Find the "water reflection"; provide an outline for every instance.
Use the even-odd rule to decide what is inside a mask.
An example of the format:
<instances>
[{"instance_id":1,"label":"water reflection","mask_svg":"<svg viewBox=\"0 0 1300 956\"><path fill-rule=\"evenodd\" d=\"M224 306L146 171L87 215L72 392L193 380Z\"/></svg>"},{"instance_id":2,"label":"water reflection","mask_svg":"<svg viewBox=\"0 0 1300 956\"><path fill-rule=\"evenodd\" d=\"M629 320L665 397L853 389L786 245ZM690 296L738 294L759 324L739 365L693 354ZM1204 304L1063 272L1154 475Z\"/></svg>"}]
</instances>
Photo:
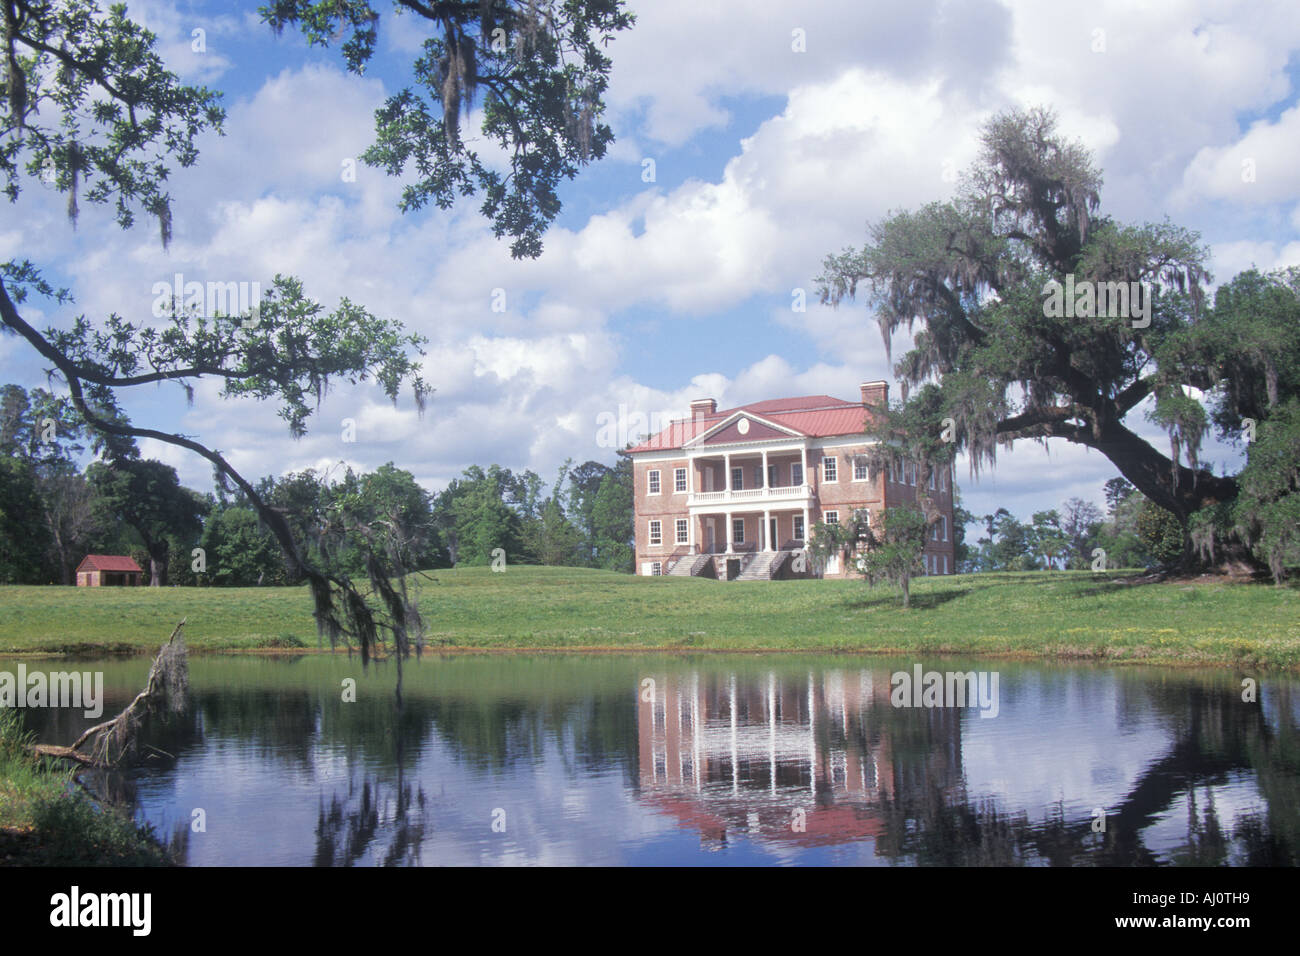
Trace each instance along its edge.
<instances>
[{"instance_id":1,"label":"water reflection","mask_svg":"<svg viewBox=\"0 0 1300 956\"><path fill-rule=\"evenodd\" d=\"M1002 665L998 717L984 720L976 708L892 706L890 675L911 663L836 658L667 661L663 658L437 657L407 663L400 709L382 667L359 679L356 703L341 701L340 680L356 676L347 660L316 657L296 661L200 658L191 663L193 708L152 740L157 759L125 779L97 781L100 791L131 803L191 864L404 865L539 863L830 863L932 865L1295 865L1300 844L1300 698L1290 677L1264 678L1257 703L1243 701L1238 673ZM104 663L110 710L139 684L141 664ZM46 711L27 715L44 739L71 739L80 731L78 715ZM204 809L206 830L189 826L195 808Z\"/></svg>"},{"instance_id":2,"label":"water reflection","mask_svg":"<svg viewBox=\"0 0 1300 956\"><path fill-rule=\"evenodd\" d=\"M699 833L703 849L718 850L737 838L762 844L799 847L872 841L875 857L893 862L957 865L1295 864L1298 759L1292 683L1272 684L1287 720L1270 723L1265 709L1242 701L1233 683L1159 682L1099 672L1074 675L1026 673L1012 688L1011 710L1004 721L984 723L971 710L895 708L890 701L890 670L836 670L739 682L734 675L696 671L658 677L638 703L639 790L642 801Z\"/></svg>"}]
</instances>

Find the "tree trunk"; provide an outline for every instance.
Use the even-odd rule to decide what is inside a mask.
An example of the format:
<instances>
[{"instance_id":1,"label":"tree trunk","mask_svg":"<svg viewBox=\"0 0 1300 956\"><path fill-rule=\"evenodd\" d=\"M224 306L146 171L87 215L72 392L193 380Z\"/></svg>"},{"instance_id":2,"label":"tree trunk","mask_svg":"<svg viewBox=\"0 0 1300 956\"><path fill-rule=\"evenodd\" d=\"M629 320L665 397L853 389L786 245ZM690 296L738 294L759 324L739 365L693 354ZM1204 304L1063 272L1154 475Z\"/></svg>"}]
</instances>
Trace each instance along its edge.
<instances>
[{"instance_id":1,"label":"tree trunk","mask_svg":"<svg viewBox=\"0 0 1300 956\"><path fill-rule=\"evenodd\" d=\"M150 560L150 587L161 587L166 586L169 554L169 545L165 538L161 540L153 540L146 538L145 544Z\"/></svg>"},{"instance_id":2,"label":"tree trunk","mask_svg":"<svg viewBox=\"0 0 1300 956\"><path fill-rule=\"evenodd\" d=\"M1170 460L1157 451L1146 441L1118 422L1103 427L1101 439L1092 445L1114 463L1122 475L1149 499L1175 516L1184 527L1192 514L1203 507L1235 499L1239 490L1236 479L1215 476L1205 471L1198 472L1181 465L1171 466ZM1173 475L1177 473L1176 488Z\"/></svg>"}]
</instances>

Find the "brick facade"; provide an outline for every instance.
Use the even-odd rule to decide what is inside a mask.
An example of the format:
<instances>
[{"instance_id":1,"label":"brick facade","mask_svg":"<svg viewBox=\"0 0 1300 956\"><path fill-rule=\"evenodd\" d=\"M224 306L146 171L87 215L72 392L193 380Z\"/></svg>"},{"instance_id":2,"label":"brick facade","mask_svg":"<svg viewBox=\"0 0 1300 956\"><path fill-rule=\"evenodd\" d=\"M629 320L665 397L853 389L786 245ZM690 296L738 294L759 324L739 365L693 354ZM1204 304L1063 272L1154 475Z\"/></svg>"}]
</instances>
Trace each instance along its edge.
<instances>
[{"instance_id":1,"label":"brick facade","mask_svg":"<svg viewBox=\"0 0 1300 956\"><path fill-rule=\"evenodd\" d=\"M767 401L718 412L712 399L692 403L692 417L675 423L628 452L633 463L636 528L636 574L667 573L682 560L703 566L700 556L713 555L713 566L699 572L726 578L759 555L802 549L811 528L830 517L847 522L859 508L874 512L916 501L917 469L908 464L892 473L862 474L868 442L862 435L871 407L888 399L885 382L863 384L861 402L848 402L824 396ZM931 495L942 515L925 552L926 574L954 573L952 474L937 475ZM857 572L835 560L824 569L827 577L849 577Z\"/></svg>"}]
</instances>

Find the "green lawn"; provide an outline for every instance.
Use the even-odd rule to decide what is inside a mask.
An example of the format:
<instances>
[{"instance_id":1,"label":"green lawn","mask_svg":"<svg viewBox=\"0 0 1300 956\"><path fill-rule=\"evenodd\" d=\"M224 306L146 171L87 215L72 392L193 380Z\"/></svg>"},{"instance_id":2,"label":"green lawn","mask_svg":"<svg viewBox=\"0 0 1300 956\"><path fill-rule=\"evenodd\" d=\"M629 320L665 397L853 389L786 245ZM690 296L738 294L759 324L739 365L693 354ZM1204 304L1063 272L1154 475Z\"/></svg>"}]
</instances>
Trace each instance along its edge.
<instances>
[{"instance_id":1,"label":"green lawn","mask_svg":"<svg viewBox=\"0 0 1300 956\"><path fill-rule=\"evenodd\" d=\"M441 571L418 587L431 645L447 648L773 650L967 653L1196 663L1219 662L1300 668L1300 588L1218 581L1129 583L1122 576L1073 571L925 578L913 585L914 608L902 611L896 589L869 589L861 581L719 582L698 579L642 578L588 570L515 566L501 574L482 568ZM217 650L317 644L305 588L249 589L12 587L0 587L0 651L154 650L182 617L189 618L185 636L193 649Z\"/></svg>"}]
</instances>

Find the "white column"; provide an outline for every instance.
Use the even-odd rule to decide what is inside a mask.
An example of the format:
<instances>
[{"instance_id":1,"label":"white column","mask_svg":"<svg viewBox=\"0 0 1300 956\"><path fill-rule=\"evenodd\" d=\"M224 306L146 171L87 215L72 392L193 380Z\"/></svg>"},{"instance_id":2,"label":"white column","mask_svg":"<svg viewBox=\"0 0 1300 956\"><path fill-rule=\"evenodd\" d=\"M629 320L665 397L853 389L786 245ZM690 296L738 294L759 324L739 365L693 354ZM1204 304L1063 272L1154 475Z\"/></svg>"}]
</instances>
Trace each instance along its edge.
<instances>
[{"instance_id":1,"label":"white column","mask_svg":"<svg viewBox=\"0 0 1300 956\"><path fill-rule=\"evenodd\" d=\"M729 492L733 490L732 483L732 474L730 462L730 453L724 454L724 466L725 470L724 479L724 490Z\"/></svg>"},{"instance_id":2,"label":"white column","mask_svg":"<svg viewBox=\"0 0 1300 956\"><path fill-rule=\"evenodd\" d=\"M762 451L762 487L767 488L769 483L768 458L768 452L765 447Z\"/></svg>"},{"instance_id":3,"label":"white column","mask_svg":"<svg viewBox=\"0 0 1300 956\"><path fill-rule=\"evenodd\" d=\"M731 555L733 546L732 541L733 536L732 531L732 513L727 511L726 516L725 538L726 542L726 553Z\"/></svg>"},{"instance_id":4,"label":"white column","mask_svg":"<svg viewBox=\"0 0 1300 956\"><path fill-rule=\"evenodd\" d=\"M731 755L733 794L738 794L738 746L736 700L736 680L733 672L730 679L729 697L731 724Z\"/></svg>"},{"instance_id":5,"label":"white column","mask_svg":"<svg viewBox=\"0 0 1300 956\"><path fill-rule=\"evenodd\" d=\"M808 524L809 520L809 509L805 506L803 510L803 518L804 522L803 531L803 542L806 547L809 536L809 528Z\"/></svg>"},{"instance_id":6,"label":"white column","mask_svg":"<svg viewBox=\"0 0 1300 956\"><path fill-rule=\"evenodd\" d=\"M815 721L814 674L809 670L808 678L809 744L810 768L810 792L814 798L816 793L817 755Z\"/></svg>"},{"instance_id":7,"label":"white column","mask_svg":"<svg viewBox=\"0 0 1300 956\"><path fill-rule=\"evenodd\" d=\"M774 797L776 793L776 761L775 750L776 746L775 689L775 679L774 672L769 672L768 689L770 781L770 791Z\"/></svg>"},{"instance_id":8,"label":"white column","mask_svg":"<svg viewBox=\"0 0 1300 956\"><path fill-rule=\"evenodd\" d=\"M765 543L765 550L769 552L774 551L771 533L770 512L765 509L763 521L764 521L762 537Z\"/></svg>"}]
</instances>

